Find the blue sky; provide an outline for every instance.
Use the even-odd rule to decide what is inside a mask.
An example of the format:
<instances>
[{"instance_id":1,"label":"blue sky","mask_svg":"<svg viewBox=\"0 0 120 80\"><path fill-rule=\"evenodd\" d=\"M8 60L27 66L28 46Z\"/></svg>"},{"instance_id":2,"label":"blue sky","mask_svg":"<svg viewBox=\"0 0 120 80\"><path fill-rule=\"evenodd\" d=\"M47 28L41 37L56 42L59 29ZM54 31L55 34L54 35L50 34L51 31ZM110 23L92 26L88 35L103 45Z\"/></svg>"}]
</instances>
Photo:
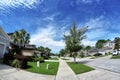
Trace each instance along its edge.
<instances>
[{"instance_id":1,"label":"blue sky","mask_svg":"<svg viewBox=\"0 0 120 80\"><path fill-rule=\"evenodd\" d=\"M120 0L0 0L0 26L3 28L6 33L13 32L16 30L19 30L23 28L29 33L30 33L31 37L30 42L31 40L31 44L35 44L38 46L44 46L49 47L53 50L51 51L56 53L59 52L60 49L64 48L65 45L63 39L63 34L65 33L67 34L68 33L70 28L74 21L76 21L77 28L83 27L85 26L89 26L89 29L87 33L86 32L87 38L81 42L85 45L89 45L94 46L97 40L102 39L109 39L113 40L116 37L120 35Z\"/></svg>"}]
</instances>

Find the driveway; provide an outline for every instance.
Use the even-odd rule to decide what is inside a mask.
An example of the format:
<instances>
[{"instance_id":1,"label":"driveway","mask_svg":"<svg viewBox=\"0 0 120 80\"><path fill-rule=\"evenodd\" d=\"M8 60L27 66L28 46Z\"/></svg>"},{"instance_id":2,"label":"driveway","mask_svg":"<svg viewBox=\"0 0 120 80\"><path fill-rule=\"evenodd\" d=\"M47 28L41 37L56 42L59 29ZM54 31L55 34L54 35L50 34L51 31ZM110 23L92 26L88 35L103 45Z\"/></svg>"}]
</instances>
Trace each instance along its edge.
<instances>
[{"instance_id":1,"label":"driveway","mask_svg":"<svg viewBox=\"0 0 120 80\"><path fill-rule=\"evenodd\" d=\"M104 57L95 59L81 59L82 60L79 59L77 60L81 60L80 61L80 62L95 68L96 70L91 71L87 73L82 73L84 74L77 75L80 80L120 80L120 59L110 59L111 56L106 56L108 57Z\"/></svg>"},{"instance_id":2,"label":"driveway","mask_svg":"<svg viewBox=\"0 0 120 80\"><path fill-rule=\"evenodd\" d=\"M17 70L16 68L12 68L12 67L6 65L0 64L0 80L54 80L55 78L55 76L49 75L45 75L33 73L22 70Z\"/></svg>"},{"instance_id":3,"label":"driveway","mask_svg":"<svg viewBox=\"0 0 120 80\"><path fill-rule=\"evenodd\" d=\"M120 59L111 59L110 60L111 56L106 56L108 57L97 58L99 59L88 60L84 61L86 60L82 61L84 63L85 61L85 64L96 67L97 68L99 68L113 72L118 73L120 74Z\"/></svg>"}]
</instances>

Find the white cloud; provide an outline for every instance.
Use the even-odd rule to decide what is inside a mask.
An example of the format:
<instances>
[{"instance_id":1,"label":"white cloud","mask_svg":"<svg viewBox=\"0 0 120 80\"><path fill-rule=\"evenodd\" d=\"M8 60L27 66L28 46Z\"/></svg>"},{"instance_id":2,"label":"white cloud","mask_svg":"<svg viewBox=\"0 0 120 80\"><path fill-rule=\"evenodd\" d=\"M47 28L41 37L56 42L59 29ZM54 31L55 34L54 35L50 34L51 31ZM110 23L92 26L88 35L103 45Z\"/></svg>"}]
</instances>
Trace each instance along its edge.
<instances>
[{"instance_id":1,"label":"white cloud","mask_svg":"<svg viewBox=\"0 0 120 80\"><path fill-rule=\"evenodd\" d=\"M5 13L5 12L9 12L9 8L14 8L12 9L19 7L25 7L31 9L36 6L35 5L35 4L40 3L44 2L42 1L44 0L0 0L0 12Z\"/></svg>"},{"instance_id":2,"label":"white cloud","mask_svg":"<svg viewBox=\"0 0 120 80\"><path fill-rule=\"evenodd\" d=\"M85 40L82 41L82 43L86 46L95 46L96 42L97 41L93 41L85 39Z\"/></svg>"},{"instance_id":3,"label":"white cloud","mask_svg":"<svg viewBox=\"0 0 120 80\"><path fill-rule=\"evenodd\" d=\"M100 17L89 19L90 20L83 25L88 26L89 26L89 29L87 33L86 32L87 38L86 40L83 40L83 44L86 45L88 44L93 46L94 44L95 46L95 42L100 39L109 39L113 40L114 38L119 36L120 34L115 32L114 33L109 30L110 27L111 29L111 25L109 24L111 24L109 20L105 19L104 16L100 16Z\"/></svg>"},{"instance_id":4,"label":"white cloud","mask_svg":"<svg viewBox=\"0 0 120 80\"><path fill-rule=\"evenodd\" d=\"M106 34L107 36L109 33L109 32L106 28L106 27L109 23L109 21L106 21L104 18L104 16L100 16L100 17L89 19L90 20L83 25L88 26L89 26L88 30L89 29L87 33L86 32L87 38L87 39L82 41L84 45L88 45L95 46L96 41L99 39L105 38L106 37L107 38Z\"/></svg>"},{"instance_id":5,"label":"white cloud","mask_svg":"<svg viewBox=\"0 0 120 80\"><path fill-rule=\"evenodd\" d=\"M36 44L38 46L43 46L51 48L53 52L57 52L61 49L64 48L65 45L63 40L62 39L60 40L55 40L56 37L59 37L59 35L57 35L57 30L54 29L56 28L51 25L52 26L50 26L50 25L45 28L40 28L36 31L35 32L35 33L31 35L31 39L30 40L31 44Z\"/></svg>"},{"instance_id":6,"label":"white cloud","mask_svg":"<svg viewBox=\"0 0 120 80\"><path fill-rule=\"evenodd\" d=\"M89 21L84 24L88 26L89 26L89 32L88 30L87 35L88 39L92 39L99 38L106 36L109 32L107 29L107 25L109 25L109 21L106 21L103 16L101 16L99 17L90 19Z\"/></svg>"},{"instance_id":7,"label":"white cloud","mask_svg":"<svg viewBox=\"0 0 120 80\"><path fill-rule=\"evenodd\" d=\"M76 0L76 3L79 4L82 2L82 3L86 4L90 4L94 2L94 1L98 3L101 1L99 0Z\"/></svg>"}]
</instances>

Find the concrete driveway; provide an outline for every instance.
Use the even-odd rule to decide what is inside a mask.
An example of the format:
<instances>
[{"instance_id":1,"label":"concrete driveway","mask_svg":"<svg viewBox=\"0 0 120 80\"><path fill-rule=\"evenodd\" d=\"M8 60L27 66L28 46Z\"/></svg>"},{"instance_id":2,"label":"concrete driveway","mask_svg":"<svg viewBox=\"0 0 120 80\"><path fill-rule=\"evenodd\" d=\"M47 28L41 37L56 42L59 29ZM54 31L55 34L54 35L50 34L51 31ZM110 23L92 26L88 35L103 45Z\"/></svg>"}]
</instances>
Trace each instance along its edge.
<instances>
[{"instance_id":1,"label":"concrete driveway","mask_svg":"<svg viewBox=\"0 0 120 80\"><path fill-rule=\"evenodd\" d=\"M55 78L55 76L49 75L45 75L33 73L22 70L17 70L16 68L12 68L12 67L6 65L0 64L0 80L54 80Z\"/></svg>"},{"instance_id":2,"label":"concrete driveway","mask_svg":"<svg viewBox=\"0 0 120 80\"><path fill-rule=\"evenodd\" d=\"M89 73L85 73L83 74L77 75L80 80L120 80L120 59L111 59L110 60L111 56L106 56L108 57L104 57L95 59L81 59L80 62L95 68L96 70L88 72Z\"/></svg>"},{"instance_id":3,"label":"concrete driveway","mask_svg":"<svg viewBox=\"0 0 120 80\"><path fill-rule=\"evenodd\" d=\"M97 68L99 68L113 72L118 73L120 74L120 59L111 59L110 60L111 56L107 56L107 57L98 58L96 59L88 60L84 61L86 60L82 61L80 61L84 63L85 61L85 64L96 67Z\"/></svg>"}]
</instances>

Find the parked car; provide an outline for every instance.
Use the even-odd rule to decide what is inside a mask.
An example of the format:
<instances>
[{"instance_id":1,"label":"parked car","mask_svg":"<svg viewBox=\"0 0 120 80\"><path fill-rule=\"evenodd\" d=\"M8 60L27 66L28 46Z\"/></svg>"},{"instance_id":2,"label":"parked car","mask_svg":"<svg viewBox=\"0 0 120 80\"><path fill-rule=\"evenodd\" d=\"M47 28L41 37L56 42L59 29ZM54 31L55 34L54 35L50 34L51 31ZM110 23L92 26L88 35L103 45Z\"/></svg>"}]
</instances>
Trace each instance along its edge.
<instances>
[{"instance_id":1,"label":"parked car","mask_svg":"<svg viewBox=\"0 0 120 80\"><path fill-rule=\"evenodd\" d=\"M114 55L118 55L118 51L116 50L114 50L112 54L114 57Z\"/></svg>"},{"instance_id":2,"label":"parked car","mask_svg":"<svg viewBox=\"0 0 120 80\"><path fill-rule=\"evenodd\" d=\"M92 56L101 56L103 54L99 53L97 53Z\"/></svg>"}]
</instances>

